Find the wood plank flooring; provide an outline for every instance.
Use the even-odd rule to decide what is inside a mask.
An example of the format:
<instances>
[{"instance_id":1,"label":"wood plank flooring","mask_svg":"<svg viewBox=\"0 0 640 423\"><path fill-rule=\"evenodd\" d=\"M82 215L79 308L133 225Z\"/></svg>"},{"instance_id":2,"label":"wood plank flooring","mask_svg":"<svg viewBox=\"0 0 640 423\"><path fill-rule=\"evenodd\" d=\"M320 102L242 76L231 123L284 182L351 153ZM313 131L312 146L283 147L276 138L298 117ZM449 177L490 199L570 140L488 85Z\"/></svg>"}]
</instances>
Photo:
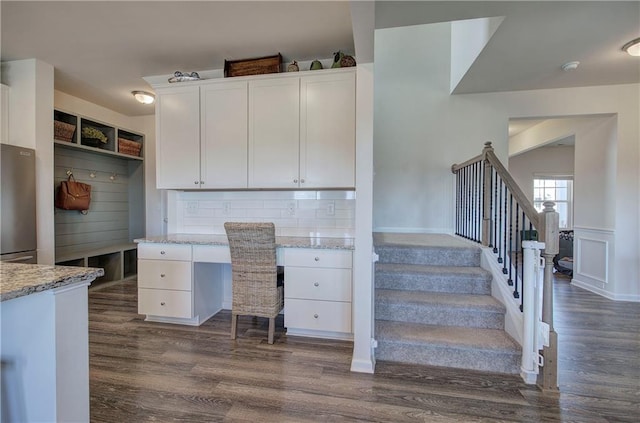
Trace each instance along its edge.
<instances>
[{"instance_id":1,"label":"wood plank flooring","mask_svg":"<svg viewBox=\"0 0 640 423\"><path fill-rule=\"evenodd\" d=\"M378 362L375 375L349 372L352 342L315 340L284 335L282 318L277 321L275 345L267 345L267 319L239 318L239 338L235 341L229 340L230 312L222 312L199 327L192 327L144 322L137 312L136 281L132 280L89 292L91 422L339 422L360 421L383 422L492 422L507 421L530 422L636 422L640 420L640 304L614 302L569 285L568 279L558 279L555 285L556 303L556 330L559 334L559 395L545 395L515 376Z\"/></svg>"}]
</instances>

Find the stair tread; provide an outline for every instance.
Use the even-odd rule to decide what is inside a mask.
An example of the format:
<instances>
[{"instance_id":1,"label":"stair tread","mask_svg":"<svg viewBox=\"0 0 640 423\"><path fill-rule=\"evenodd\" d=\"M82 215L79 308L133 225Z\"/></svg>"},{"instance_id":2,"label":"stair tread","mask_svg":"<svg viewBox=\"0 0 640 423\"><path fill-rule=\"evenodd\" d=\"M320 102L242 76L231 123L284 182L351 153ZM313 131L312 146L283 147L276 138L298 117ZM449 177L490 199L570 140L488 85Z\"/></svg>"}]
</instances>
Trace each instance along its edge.
<instances>
[{"instance_id":1,"label":"stair tread","mask_svg":"<svg viewBox=\"0 0 640 423\"><path fill-rule=\"evenodd\" d=\"M468 349L475 349L507 352L508 353L521 353L521 348L507 333L502 330L419 324L376 320L376 337L379 342L388 341L407 344L432 344Z\"/></svg>"},{"instance_id":2,"label":"stair tread","mask_svg":"<svg viewBox=\"0 0 640 423\"><path fill-rule=\"evenodd\" d=\"M405 290L383 289L376 289L376 301L395 302L409 304L418 304L430 306L437 305L445 307L454 307L458 309L479 309L504 313L506 308L498 301L489 295L465 294L434 292Z\"/></svg>"},{"instance_id":3,"label":"stair tread","mask_svg":"<svg viewBox=\"0 0 640 423\"><path fill-rule=\"evenodd\" d=\"M440 266L413 264L389 263L376 263L376 272L386 272L433 275L472 276L476 276L484 278L491 278L491 273L481 267L469 266Z\"/></svg>"}]
</instances>

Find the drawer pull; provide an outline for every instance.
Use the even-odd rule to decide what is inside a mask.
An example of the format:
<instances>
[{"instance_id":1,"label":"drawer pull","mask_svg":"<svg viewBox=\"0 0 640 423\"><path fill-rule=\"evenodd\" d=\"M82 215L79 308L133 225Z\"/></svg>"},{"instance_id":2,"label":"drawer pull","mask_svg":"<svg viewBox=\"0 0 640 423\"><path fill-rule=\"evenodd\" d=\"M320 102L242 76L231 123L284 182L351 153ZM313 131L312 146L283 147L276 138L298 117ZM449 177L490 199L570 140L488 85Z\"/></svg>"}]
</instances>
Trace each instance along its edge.
<instances>
[{"instance_id":1,"label":"drawer pull","mask_svg":"<svg viewBox=\"0 0 640 423\"><path fill-rule=\"evenodd\" d=\"M161 302L160 305L163 306L165 305L165 302Z\"/></svg>"},{"instance_id":2,"label":"drawer pull","mask_svg":"<svg viewBox=\"0 0 640 423\"><path fill-rule=\"evenodd\" d=\"M318 287L319 285L318 281L317 283L316 281L314 284L315 287Z\"/></svg>"},{"instance_id":3,"label":"drawer pull","mask_svg":"<svg viewBox=\"0 0 640 423\"><path fill-rule=\"evenodd\" d=\"M314 318L318 319L317 318L319 317L318 314L314 314Z\"/></svg>"},{"instance_id":4,"label":"drawer pull","mask_svg":"<svg viewBox=\"0 0 640 423\"><path fill-rule=\"evenodd\" d=\"M161 255L165 255L165 251L163 250L161 251L160 252Z\"/></svg>"},{"instance_id":5,"label":"drawer pull","mask_svg":"<svg viewBox=\"0 0 640 423\"><path fill-rule=\"evenodd\" d=\"M314 261L315 260L317 262L321 259L319 257L315 257Z\"/></svg>"},{"instance_id":6,"label":"drawer pull","mask_svg":"<svg viewBox=\"0 0 640 423\"><path fill-rule=\"evenodd\" d=\"M160 277L163 278L165 277L165 274L161 274Z\"/></svg>"}]
</instances>

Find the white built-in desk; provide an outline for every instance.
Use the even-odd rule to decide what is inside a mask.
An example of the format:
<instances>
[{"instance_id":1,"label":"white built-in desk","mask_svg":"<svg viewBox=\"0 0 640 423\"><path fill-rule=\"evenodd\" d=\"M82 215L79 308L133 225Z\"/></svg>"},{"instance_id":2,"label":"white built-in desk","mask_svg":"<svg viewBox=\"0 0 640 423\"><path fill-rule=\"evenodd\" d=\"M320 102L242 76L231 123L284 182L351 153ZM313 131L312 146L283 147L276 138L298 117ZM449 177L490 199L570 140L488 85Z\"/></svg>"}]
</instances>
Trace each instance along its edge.
<instances>
[{"instance_id":1,"label":"white built-in desk","mask_svg":"<svg viewBox=\"0 0 640 423\"><path fill-rule=\"evenodd\" d=\"M232 300L230 254L226 235L174 234L134 240L138 245L138 312L146 316L147 321L192 325L198 326L223 309L230 309ZM293 335L345 339L352 339L352 266L353 238L289 237L276 237L277 253L277 264L285 268L285 325L288 334Z\"/></svg>"}]
</instances>

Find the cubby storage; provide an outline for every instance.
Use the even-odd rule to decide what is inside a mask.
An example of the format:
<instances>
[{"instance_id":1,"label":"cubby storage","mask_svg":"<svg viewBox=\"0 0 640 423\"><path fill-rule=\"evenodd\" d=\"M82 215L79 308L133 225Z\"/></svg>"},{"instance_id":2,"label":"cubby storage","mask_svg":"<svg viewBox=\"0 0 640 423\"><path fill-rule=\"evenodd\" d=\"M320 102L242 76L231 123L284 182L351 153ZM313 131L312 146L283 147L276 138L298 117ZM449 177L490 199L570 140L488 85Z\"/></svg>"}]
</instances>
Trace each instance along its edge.
<instances>
[{"instance_id":1,"label":"cubby storage","mask_svg":"<svg viewBox=\"0 0 640 423\"><path fill-rule=\"evenodd\" d=\"M143 160L144 135L128 129L119 128L96 119L66 112L59 110L54 110L54 143L65 147L82 149L108 155L118 156L133 160Z\"/></svg>"},{"instance_id":2,"label":"cubby storage","mask_svg":"<svg viewBox=\"0 0 640 423\"><path fill-rule=\"evenodd\" d=\"M87 214L72 210L55 209L55 262L59 265L96 267L103 268L106 274L95 281L92 285L135 277L137 273L137 247L132 240L145 235L144 179L144 161L142 155L145 135L126 129L122 129L93 118L89 118L55 109L54 121L76 127L70 141L64 141L54 133L54 190L72 174L75 180L91 185L91 202ZM81 135L86 127L100 132L106 141L91 141ZM126 149L120 147L127 143Z\"/></svg>"},{"instance_id":3,"label":"cubby storage","mask_svg":"<svg viewBox=\"0 0 640 423\"><path fill-rule=\"evenodd\" d=\"M136 244L130 243L124 243L88 251L73 253L69 253L63 256L56 256L56 264L63 266L92 267L104 268L104 276L97 278L92 284L93 287L104 282L108 282L117 281L137 276L137 248Z\"/></svg>"}]
</instances>

